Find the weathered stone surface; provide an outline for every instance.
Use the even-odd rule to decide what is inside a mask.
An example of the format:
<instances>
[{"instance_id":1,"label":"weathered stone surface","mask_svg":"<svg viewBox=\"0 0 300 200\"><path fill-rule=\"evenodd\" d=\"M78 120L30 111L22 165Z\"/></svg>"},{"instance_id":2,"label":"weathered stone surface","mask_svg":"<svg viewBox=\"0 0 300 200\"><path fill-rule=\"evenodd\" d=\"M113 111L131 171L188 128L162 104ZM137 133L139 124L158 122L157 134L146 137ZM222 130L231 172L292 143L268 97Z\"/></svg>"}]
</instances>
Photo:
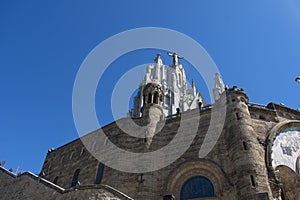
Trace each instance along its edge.
<instances>
[{"instance_id":1,"label":"weathered stone surface","mask_svg":"<svg viewBox=\"0 0 300 200\"><path fill-rule=\"evenodd\" d=\"M188 179L194 176L205 176L213 183L216 197L208 199L226 199L231 200L238 199L276 199L280 191L280 185L278 181L282 180L283 187L286 192L286 199L294 199L299 197L299 186L288 187L288 176L295 177L299 175L287 170L277 175L268 162L268 146L272 145L268 139L272 133L273 128L280 123L287 124L292 120L294 125L300 122L300 112L289 108L272 103L267 106L248 104L248 96L242 91L235 88L226 91L220 101L226 102L226 115L225 124L216 124L222 128L221 136L213 136L207 142L217 142L212 150L204 158L199 158L199 152L209 128L213 110L209 107L205 107L201 110L195 109L166 120L162 130L154 135L149 148L145 143L145 139L132 137L119 129L115 122L103 127L106 141L92 140L88 147L96 152L99 142L106 143L108 139L121 148L134 152L148 152L157 150L169 144L177 134L179 126L186 127L186 136L190 133L189 128L201 114L196 136L187 151L178 159L170 165L153 172L139 174L122 172L105 166L100 185L95 184L100 162L89 153L80 139L75 140L48 153L39 176L28 173L17 176L0 167L0 193L1 199L54 199L130 199L117 191L122 192L135 199L146 199L153 200L162 199L164 195L173 193L178 200L181 188ZM71 185L74 173L78 169L80 169L79 179L80 183L79 188L75 189ZM168 153L176 155L179 149L184 148L186 137L181 137L176 144L177 150ZM102 133L97 130L90 134L91 138ZM136 124L143 124L143 118L134 119ZM127 119L120 119L119 123L127 123ZM103 185L108 185L118 190L110 189ZM217 127L212 127L212 130L217 130ZM185 115L184 120L180 120Z\"/></svg>"},{"instance_id":2,"label":"weathered stone surface","mask_svg":"<svg viewBox=\"0 0 300 200\"><path fill-rule=\"evenodd\" d=\"M0 168L0 198L4 200L9 199L31 200L50 199L63 200L67 199L78 200L128 200L132 199L108 186L102 185L91 185L81 186L74 188L65 189L54 184L44 179L33 174L27 172L18 176L17 176L12 173L1 167Z\"/></svg>"}]
</instances>

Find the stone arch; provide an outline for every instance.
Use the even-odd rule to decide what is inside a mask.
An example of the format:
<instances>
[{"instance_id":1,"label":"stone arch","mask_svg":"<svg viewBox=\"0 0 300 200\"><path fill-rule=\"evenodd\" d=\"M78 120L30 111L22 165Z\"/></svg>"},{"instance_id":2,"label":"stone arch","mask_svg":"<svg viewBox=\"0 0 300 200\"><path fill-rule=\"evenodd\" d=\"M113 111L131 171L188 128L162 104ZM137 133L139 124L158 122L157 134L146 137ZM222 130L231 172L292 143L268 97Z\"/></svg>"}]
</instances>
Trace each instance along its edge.
<instances>
[{"instance_id":1,"label":"stone arch","mask_svg":"<svg viewBox=\"0 0 300 200\"><path fill-rule=\"evenodd\" d=\"M155 104L159 104L159 103L162 99L162 89L160 85L152 82L153 83L148 83L143 89L143 105L155 103Z\"/></svg>"},{"instance_id":2,"label":"stone arch","mask_svg":"<svg viewBox=\"0 0 300 200\"><path fill-rule=\"evenodd\" d=\"M273 144L276 138L281 132L283 130L287 128L294 127L299 127L300 129L300 121L298 120L287 120L289 121L284 121L279 123L272 128L267 137L265 143L267 145L266 150L266 156L265 154L266 159L266 163L267 167L270 172L274 172L274 169L272 165L272 159L271 154L272 156L272 150Z\"/></svg>"},{"instance_id":3,"label":"stone arch","mask_svg":"<svg viewBox=\"0 0 300 200\"><path fill-rule=\"evenodd\" d=\"M197 176L202 176L207 178L213 185L216 198L222 196L227 196L227 194L231 188L232 185L226 175L218 165L207 159L197 160L187 161L181 164L175 169L171 172L167 181L166 188L166 193L173 193L175 196L175 198L179 198L181 189L184 183L191 178Z\"/></svg>"},{"instance_id":4,"label":"stone arch","mask_svg":"<svg viewBox=\"0 0 300 200\"><path fill-rule=\"evenodd\" d=\"M282 122L281 122L274 126L270 131L265 141L266 149L265 154L265 158L266 166L268 170L268 174L270 181L274 183L275 184L271 184L271 186L272 192L274 197L277 197L282 189L280 187L280 183L279 179L278 174L275 174L275 170L272 164L272 157L273 149L272 151L273 144L276 138L284 129L292 127L300 127L300 121L298 120L287 120ZM291 169L288 167L287 167L287 168Z\"/></svg>"}]
</instances>

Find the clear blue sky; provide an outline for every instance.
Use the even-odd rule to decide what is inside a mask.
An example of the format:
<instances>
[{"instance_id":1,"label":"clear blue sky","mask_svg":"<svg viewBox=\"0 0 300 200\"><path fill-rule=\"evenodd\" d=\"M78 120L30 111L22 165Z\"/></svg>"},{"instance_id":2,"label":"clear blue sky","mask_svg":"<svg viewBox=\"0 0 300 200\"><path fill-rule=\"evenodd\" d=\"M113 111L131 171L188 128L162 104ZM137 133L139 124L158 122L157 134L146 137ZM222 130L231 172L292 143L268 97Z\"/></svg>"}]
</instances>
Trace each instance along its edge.
<instances>
[{"instance_id":1,"label":"clear blue sky","mask_svg":"<svg viewBox=\"0 0 300 200\"><path fill-rule=\"evenodd\" d=\"M223 77L224 82L230 86L236 85L245 89L251 102L266 104L270 102L282 103L293 108L300 108L300 85L296 84L294 80L296 76L300 75L300 2L296 0L282 1L277 0L231 1L200 1L196 0L184 1L70 1L29 1L2 0L0 4L0 126L1 130L0 160L7 160L6 167L15 169L20 166L24 172L28 170L35 173L39 173L48 149L58 147L78 137L73 121L72 110L72 90L76 74L81 64L90 51L102 41L115 34L129 29L148 26L169 28L184 33L193 38L205 48L217 65ZM115 62L121 67L133 64L152 62L156 52L152 51L143 51L140 56L129 55ZM111 121L110 115L101 110L101 106L97 106L97 110L103 118L103 124ZM165 62L170 62L170 58L163 55ZM197 86L200 91L202 86ZM192 75L188 74L189 80Z\"/></svg>"}]
</instances>

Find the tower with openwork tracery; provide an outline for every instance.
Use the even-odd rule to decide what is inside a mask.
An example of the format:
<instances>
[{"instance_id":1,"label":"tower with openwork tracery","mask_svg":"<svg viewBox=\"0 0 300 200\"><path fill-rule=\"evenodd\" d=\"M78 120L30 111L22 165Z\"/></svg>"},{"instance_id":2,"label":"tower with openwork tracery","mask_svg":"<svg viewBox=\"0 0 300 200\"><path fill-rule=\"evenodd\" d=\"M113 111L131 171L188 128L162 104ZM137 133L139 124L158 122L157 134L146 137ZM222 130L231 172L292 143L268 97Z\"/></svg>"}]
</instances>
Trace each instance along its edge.
<instances>
[{"instance_id":1,"label":"tower with openwork tracery","mask_svg":"<svg viewBox=\"0 0 300 200\"><path fill-rule=\"evenodd\" d=\"M197 92L196 87L193 80L191 84L191 88L188 88L188 84L185 71L182 65L178 60L178 58L183 58L174 53L169 55L173 57L173 61L171 65L168 66L163 64L162 58L160 54L157 54L153 64L148 65L147 69L146 74L139 87L139 90L137 94L134 99L134 106L131 112L131 116L135 118L143 116L143 111L145 107L150 104L153 105L155 104L161 106L163 113L165 117L177 114L180 111L185 111L189 110L194 109L205 104L204 98L201 96L200 92Z\"/></svg>"}]
</instances>

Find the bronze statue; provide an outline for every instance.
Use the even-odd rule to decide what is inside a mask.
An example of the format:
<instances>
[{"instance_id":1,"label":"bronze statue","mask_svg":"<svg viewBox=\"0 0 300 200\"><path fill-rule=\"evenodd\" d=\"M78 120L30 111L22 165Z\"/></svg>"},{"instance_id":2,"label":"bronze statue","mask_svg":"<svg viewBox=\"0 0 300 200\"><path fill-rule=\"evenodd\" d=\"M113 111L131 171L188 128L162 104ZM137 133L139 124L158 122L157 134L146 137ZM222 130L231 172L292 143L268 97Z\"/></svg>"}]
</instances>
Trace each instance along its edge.
<instances>
[{"instance_id":1,"label":"bronze statue","mask_svg":"<svg viewBox=\"0 0 300 200\"><path fill-rule=\"evenodd\" d=\"M172 53L168 52L168 55L173 57L173 64L175 65L179 63L178 60L179 59L185 58L182 56L180 56L175 53L177 52Z\"/></svg>"}]
</instances>

